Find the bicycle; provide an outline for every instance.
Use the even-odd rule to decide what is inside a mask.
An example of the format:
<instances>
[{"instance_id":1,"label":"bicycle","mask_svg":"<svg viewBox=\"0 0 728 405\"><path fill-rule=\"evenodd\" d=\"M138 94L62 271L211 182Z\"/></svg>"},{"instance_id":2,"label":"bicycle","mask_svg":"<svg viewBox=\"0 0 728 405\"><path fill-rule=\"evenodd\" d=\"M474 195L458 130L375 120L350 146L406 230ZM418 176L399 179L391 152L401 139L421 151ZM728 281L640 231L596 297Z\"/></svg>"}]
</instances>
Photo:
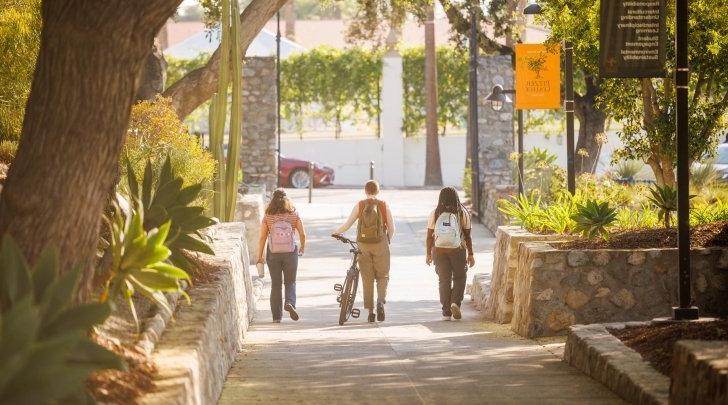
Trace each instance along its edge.
<instances>
[{"instance_id":1,"label":"bicycle","mask_svg":"<svg viewBox=\"0 0 728 405\"><path fill-rule=\"evenodd\" d=\"M356 242L342 236L336 235L332 235L333 238L351 246L349 252L353 254L351 265L347 272L343 285L338 283L334 285L334 290L339 292L337 299L340 305L339 326L343 325L350 317L357 318L360 316L360 309L353 308L357 291L359 280L359 270L357 258L361 253Z\"/></svg>"}]
</instances>

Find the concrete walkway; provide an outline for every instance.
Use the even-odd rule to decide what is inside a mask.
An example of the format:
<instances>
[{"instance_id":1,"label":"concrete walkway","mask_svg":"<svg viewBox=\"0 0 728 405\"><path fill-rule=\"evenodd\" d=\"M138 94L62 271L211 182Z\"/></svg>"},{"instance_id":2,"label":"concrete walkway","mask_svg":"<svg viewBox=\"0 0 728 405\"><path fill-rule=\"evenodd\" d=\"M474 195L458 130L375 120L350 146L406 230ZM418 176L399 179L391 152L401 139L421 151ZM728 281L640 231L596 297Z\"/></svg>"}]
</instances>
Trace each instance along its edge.
<instances>
[{"instance_id":1,"label":"concrete walkway","mask_svg":"<svg viewBox=\"0 0 728 405\"><path fill-rule=\"evenodd\" d=\"M441 321L437 290L437 278L433 268L424 264L424 245L426 217L437 201L437 191L383 191L383 197L390 202L399 231L392 245L393 252L386 322L368 325L359 293L356 306L363 309L361 318L352 320L342 327L338 326L338 306L332 284L342 282L350 258L345 246L327 236L342 222L361 195L359 191L329 189L315 191L313 205L306 204L305 193L291 191L309 234L308 248L299 265L297 290L300 321L294 322L286 317L281 324L272 324L268 300L261 300L256 320L246 340L246 347L230 371L220 400L221 404L265 403L356 404L507 404L622 403L609 390L562 362L559 358L564 339L540 342L520 338L504 326L478 321L479 314L465 297L463 321ZM474 230L477 272L490 271L494 238L483 227Z\"/></svg>"}]
</instances>

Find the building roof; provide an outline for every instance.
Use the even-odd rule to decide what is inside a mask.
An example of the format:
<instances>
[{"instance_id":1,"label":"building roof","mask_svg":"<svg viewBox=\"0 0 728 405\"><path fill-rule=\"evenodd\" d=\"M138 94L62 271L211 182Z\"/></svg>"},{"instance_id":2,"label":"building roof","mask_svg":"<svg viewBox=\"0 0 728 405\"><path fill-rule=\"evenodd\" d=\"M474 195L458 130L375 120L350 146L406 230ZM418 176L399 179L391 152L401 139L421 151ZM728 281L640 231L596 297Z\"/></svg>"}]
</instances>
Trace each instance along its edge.
<instances>
[{"instance_id":1,"label":"building roof","mask_svg":"<svg viewBox=\"0 0 728 405\"><path fill-rule=\"evenodd\" d=\"M164 50L165 55L180 59L192 59L203 53L211 54L216 50L220 43L219 29L215 29L208 31L203 29L184 40ZM255 57L276 56L276 41L275 34L267 29L263 29L254 39L249 46L246 53L246 57ZM284 59L293 53L305 51L304 47L296 43L285 38L281 38L281 58Z\"/></svg>"}]
</instances>

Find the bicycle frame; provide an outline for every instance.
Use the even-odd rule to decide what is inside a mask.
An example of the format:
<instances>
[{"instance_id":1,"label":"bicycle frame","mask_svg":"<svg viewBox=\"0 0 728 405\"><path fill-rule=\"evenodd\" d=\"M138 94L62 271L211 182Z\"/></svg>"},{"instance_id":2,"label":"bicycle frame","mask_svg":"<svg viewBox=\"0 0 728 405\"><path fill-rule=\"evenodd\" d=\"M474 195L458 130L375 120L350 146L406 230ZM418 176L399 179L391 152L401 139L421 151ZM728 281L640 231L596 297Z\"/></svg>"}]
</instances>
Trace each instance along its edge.
<instances>
[{"instance_id":1,"label":"bicycle frame","mask_svg":"<svg viewBox=\"0 0 728 405\"><path fill-rule=\"evenodd\" d=\"M331 235L336 239L351 246L350 251L353 255L351 264L346 273L344 284L334 284L334 290L340 293L337 299L340 305L339 325L343 325L346 320L351 316L358 319L360 313L359 309L353 308L359 278L358 257L361 253L356 242L342 236L336 235Z\"/></svg>"}]
</instances>

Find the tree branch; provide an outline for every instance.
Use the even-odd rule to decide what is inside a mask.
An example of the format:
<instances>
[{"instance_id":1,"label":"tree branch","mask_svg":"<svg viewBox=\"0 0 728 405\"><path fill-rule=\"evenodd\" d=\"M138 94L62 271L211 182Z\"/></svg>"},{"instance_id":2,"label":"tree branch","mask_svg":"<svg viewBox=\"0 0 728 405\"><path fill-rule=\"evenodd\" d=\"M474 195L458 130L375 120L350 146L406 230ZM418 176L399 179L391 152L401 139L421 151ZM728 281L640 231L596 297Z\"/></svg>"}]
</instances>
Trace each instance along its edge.
<instances>
[{"instance_id":1,"label":"tree branch","mask_svg":"<svg viewBox=\"0 0 728 405\"><path fill-rule=\"evenodd\" d=\"M171 98L172 105L180 118L184 118L206 101L210 99L217 89L220 57L220 48L218 47L206 65L190 72L172 85L162 95ZM242 55L245 55L247 48L264 26L288 0L253 0L240 15L241 25L241 39Z\"/></svg>"},{"instance_id":2,"label":"tree branch","mask_svg":"<svg viewBox=\"0 0 728 405\"><path fill-rule=\"evenodd\" d=\"M462 35L468 36L470 31L471 23L470 19L462 14L451 2L450 0L439 0L453 29ZM508 46L500 44L486 35L482 30L480 26L478 26L478 43L483 52L488 53L497 53L503 55L509 55L513 53L513 50Z\"/></svg>"}]
</instances>

